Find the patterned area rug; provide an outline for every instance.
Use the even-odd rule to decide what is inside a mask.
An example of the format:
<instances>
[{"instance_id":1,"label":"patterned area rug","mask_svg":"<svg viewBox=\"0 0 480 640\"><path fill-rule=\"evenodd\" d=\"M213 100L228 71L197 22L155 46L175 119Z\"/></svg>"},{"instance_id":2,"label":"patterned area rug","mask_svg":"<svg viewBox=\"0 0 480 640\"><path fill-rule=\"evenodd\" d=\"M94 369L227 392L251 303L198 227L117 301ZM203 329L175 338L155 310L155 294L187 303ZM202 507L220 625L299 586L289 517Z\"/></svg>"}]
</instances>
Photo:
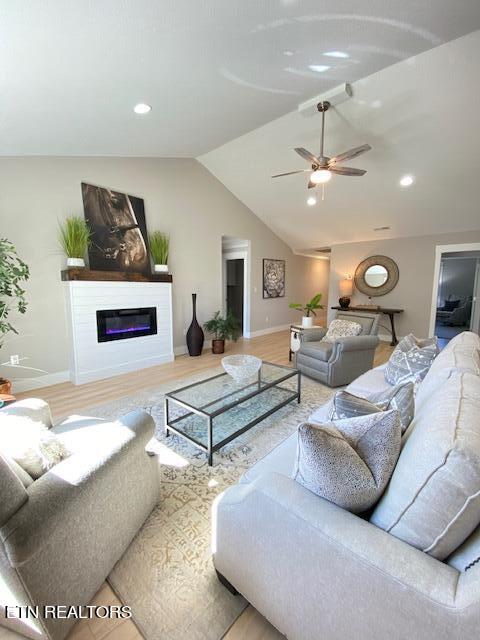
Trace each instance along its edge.
<instances>
[{"instance_id":1,"label":"patterned area rug","mask_svg":"<svg viewBox=\"0 0 480 640\"><path fill-rule=\"evenodd\" d=\"M287 437L320 405L332 397L332 390L307 378L302 378L302 403L292 402L215 453L212 467L208 466L205 454L174 434L167 438L164 434L163 393L218 373L221 369L213 369L187 379L175 381L156 389L130 396L110 404L96 407L88 412L98 417L112 419L133 409L142 408L152 415L156 423L156 440L153 446L158 453L161 466L161 500L109 577L110 583L123 602L131 606L135 621L147 640L219 640L247 605L244 598L232 596L217 580L210 555L210 513L212 501L218 494L237 481L244 472ZM282 385L293 389L297 382L288 381Z\"/></svg>"}]
</instances>

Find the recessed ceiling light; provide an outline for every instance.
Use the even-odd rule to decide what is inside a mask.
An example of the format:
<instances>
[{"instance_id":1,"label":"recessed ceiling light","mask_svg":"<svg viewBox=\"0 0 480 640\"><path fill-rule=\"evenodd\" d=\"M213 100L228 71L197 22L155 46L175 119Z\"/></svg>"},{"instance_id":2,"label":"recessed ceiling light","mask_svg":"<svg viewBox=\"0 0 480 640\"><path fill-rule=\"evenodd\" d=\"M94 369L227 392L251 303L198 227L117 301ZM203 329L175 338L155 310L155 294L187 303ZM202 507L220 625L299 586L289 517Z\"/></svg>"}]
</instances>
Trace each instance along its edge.
<instances>
[{"instance_id":1,"label":"recessed ceiling light","mask_svg":"<svg viewBox=\"0 0 480 640\"><path fill-rule=\"evenodd\" d=\"M404 175L400 180L400 185L403 187L407 187L413 184L414 180L414 178L410 175Z\"/></svg>"},{"instance_id":2,"label":"recessed ceiling light","mask_svg":"<svg viewBox=\"0 0 480 640\"><path fill-rule=\"evenodd\" d=\"M136 114L145 114L150 112L152 108L150 105L144 103L140 103L135 105L134 109L133 109Z\"/></svg>"},{"instance_id":3,"label":"recessed ceiling light","mask_svg":"<svg viewBox=\"0 0 480 640\"><path fill-rule=\"evenodd\" d=\"M345 52L339 51L328 51L330 52L326 52L322 55L334 58L346 59L349 58L349 54Z\"/></svg>"},{"instance_id":4,"label":"recessed ceiling light","mask_svg":"<svg viewBox=\"0 0 480 640\"><path fill-rule=\"evenodd\" d=\"M313 65L309 65L309 69L316 72L321 73L322 73L330 69L330 67L326 65L322 65L312 64Z\"/></svg>"},{"instance_id":5,"label":"recessed ceiling light","mask_svg":"<svg viewBox=\"0 0 480 640\"><path fill-rule=\"evenodd\" d=\"M283 51L283 55L284 55L288 57L290 57L294 55L294 52L291 50L285 50Z\"/></svg>"},{"instance_id":6,"label":"recessed ceiling light","mask_svg":"<svg viewBox=\"0 0 480 640\"><path fill-rule=\"evenodd\" d=\"M314 196L310 196L307 200L307 205L312 206L314 206L317 202L316 198Z\"/></svg>"}]
</instances>

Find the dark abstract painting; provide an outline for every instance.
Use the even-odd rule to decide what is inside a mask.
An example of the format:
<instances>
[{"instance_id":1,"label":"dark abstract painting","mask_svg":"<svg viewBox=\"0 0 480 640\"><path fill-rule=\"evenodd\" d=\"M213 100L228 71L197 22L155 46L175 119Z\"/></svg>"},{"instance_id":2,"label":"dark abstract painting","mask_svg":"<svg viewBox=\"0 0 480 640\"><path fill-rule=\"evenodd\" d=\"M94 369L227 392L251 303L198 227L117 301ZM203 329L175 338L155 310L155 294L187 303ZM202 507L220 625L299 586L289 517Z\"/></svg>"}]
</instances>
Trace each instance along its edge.
<instances>
[{"instance_id":1,"label":"dark abstract painting","mask_svg":"<svg viewBox=\"0 0 480 640\"><path fill-rule=\"evenodd\" d=\"M91 270L103 270L147 273L151 272L143 199L101 187L82 183L82 193L85 219L92 232L91 243L89 250L89 264Z\"/></svg>"},{"instance_id":2,"label":"dark abstract painting","mask_svg":"<svg viewBox=\"0 0 480 640\"><path fill-rule=\"evenodd\" d=\"M270 298L285 297L285 260L267 259L263 259L263 298Z\"/></svg>"}]
</instances>

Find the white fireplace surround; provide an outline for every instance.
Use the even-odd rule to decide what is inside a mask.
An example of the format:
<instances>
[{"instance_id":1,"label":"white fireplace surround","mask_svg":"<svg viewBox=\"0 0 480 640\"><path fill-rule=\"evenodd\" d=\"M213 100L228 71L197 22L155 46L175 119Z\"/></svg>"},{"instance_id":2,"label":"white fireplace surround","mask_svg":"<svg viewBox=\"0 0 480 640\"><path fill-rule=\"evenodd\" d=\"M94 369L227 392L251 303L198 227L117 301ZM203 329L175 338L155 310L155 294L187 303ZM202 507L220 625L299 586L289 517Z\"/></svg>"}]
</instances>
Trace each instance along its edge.
<instances>
[{"instance_id":1,"label":"white fireplace surround","mask_svg":"<svg viewBox=\"0 0 480 640\"><path fill-rule=\"evenodd\" d=\"M65 282L69 344L70 381L76 385L173 361L172 294L172 284L164 282L72 281ZM155 307L157 314L157 334L98 343L96 310L140 308L141 307Z\"/></svg>"}]
</instances>

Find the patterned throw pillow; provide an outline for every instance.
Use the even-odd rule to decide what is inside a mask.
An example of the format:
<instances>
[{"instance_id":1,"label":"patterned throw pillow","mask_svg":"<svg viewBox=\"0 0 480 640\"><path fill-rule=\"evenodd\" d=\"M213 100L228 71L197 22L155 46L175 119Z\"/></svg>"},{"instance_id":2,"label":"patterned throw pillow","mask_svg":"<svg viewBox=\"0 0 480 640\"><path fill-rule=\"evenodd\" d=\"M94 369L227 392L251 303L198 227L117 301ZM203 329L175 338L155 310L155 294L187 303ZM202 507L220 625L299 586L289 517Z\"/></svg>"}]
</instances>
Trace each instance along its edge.
<instances>
[{"instance_id":1,"label":"patterned throw pillow","mask_svg":"<svg viewBox=\"0 0 480 640\"><path fill-rule=\"evenodd\" d=\"M404 433L413 419L414 415L414 387L413 383L409 382L408 383L400 384L388 390L376 393L366 398L362 398L343 390L338 391L334 396L331 417L331 419L345 419L382 411L387 411L392 409L398 411L400 418L402 433Z\"/></svg>"},{"instance_id":2,"label":"patterned throw pillow","mask_svg":"<svg viewBox=\"0 0 480 640\"><path fill-rule=\"evenodd\" d=\"M343 420L338 420L320 425L307 423L300 425L298 431L297 456L294 474L294 479L314 493L354 513L364 512L376 503L381 496L392 474L400 452L401 429L398 411L391 410Z\"/></svg>"},{"instance_id":3,"label":"patterned throw pillow","mask_svg":"<svg viewBox=\"0 0 480 640\"><path fill-rule=\"evenodd\" d=\"M419 383L426 375L432 363L439 351L436 337L422 340L416 338L413 334L409 334L402 339L392 353L385 369L385 378L387 382L393 385L408 382Z\"/></svg>"},{"instance_id":4,"label":"patterned throw pillow","mask_svg":"<svg viewBox=\"0 0 480 640\"><path fill-rule=\"evenodd\" d=\"M356 336L360 334L362 330L362 326L358 323L346 320L335 319L331 322L326 335L322 339L322 341L333 343L338 339L344 337Z\"/></svg>"}]
</instances>

